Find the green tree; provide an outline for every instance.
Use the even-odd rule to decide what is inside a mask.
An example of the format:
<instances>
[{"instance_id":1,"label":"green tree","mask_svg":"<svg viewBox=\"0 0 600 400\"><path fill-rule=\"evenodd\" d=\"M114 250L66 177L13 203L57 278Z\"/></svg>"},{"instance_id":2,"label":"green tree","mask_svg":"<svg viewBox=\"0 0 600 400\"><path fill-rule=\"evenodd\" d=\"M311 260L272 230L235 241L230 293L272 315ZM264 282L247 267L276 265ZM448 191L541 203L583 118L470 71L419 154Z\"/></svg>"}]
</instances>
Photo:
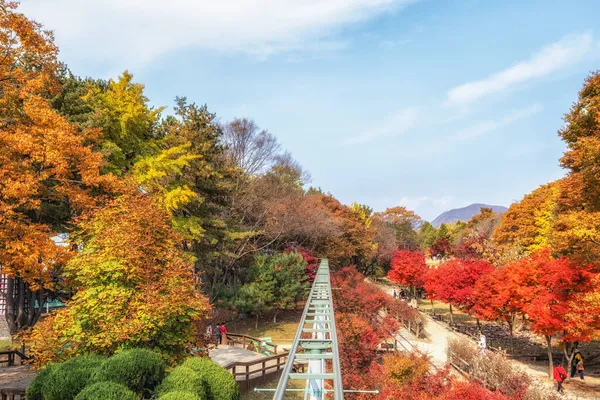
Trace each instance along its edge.
<instances>
[{"instance_id":1,"label":"green tree","mask_svg":"<svg viewBox=\"0 0 600 400\"><path fill-rule=\"evenodd\" d=\"M145 190L157 196L165 208L172 215L172 224L184 237L183 246L194 253L197 259L196 268L203 276L210 289L215 289L220 278L224 283L227 275L227 267L231 264L236 243L249 234L231 214L231 197L236 175L241 172L227 164L220 141L221 132L214 120L216 116L209 112L206 107L187 103L185 98L176 98L175 115L167 117L157 129L160 138L155 141L154 150L139 158L133 168L134 174Z\"/></svg>"},{"instance_id":2,"label":"green tree","mask_svg":"<svg viewBox=\"0 0 600 400\"><path fill-rule=\"evenodd\" d=\"M287 309L295 305L297 301L305 295L308 288L308 283L306 273L306 263L300 254L292 252L290 253L278 253L274 255L263 254L255 256L253 264L250 269L250 282L242 286L234 302L239 311L252 312L258 318L260 314L271 309L275 309L274 318L276 323L278 311Z\"/></svg>"},{"instance_id":3,"label":"green tree","mask_svg":"<svg viewBox=\"0 0 600 400\"><path fill-rule=\"evenodd\" d=\"M431 247L436 240L438 233L436 229L429 222L425 221L421 225L419 229L418 238L420 245L421 249L424 251Z\"/></svg>"}]
</instances>

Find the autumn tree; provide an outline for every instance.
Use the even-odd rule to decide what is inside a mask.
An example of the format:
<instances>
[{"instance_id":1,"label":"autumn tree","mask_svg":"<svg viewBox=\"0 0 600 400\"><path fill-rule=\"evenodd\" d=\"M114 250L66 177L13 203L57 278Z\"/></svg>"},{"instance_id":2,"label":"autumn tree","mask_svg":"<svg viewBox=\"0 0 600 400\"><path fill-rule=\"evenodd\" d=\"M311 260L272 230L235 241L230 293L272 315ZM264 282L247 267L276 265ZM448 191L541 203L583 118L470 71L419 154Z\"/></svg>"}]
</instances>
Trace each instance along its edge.
<instances>
[{"instance_id":1,"label":"autumn tree","mask_svg":"<svg viewBox=\"0 0 600 400\"><path fill-rule=\"evenodd\" d=\"M551 257L550 252L546 249L535 254L524 261L532 269L537 272L537 281L534 286L531 281L522 284L536 294L530 303L525 305L524 309L532 323L531 327L532 331L544 337L548 346L549 368L549 375L552 376L552 337L557 334L562 334L562 339L566 344L573 343L567 355L569 371L577 344L580 340L589 340L589 335L581 335L581 331L573 330L574 321L568 318L574 301L579 293L589 292L590 281L593 277L590 266L576 264L572 261L564 257L558 258Z\"/></svg>"},{"instance_id":2,"label":"autumn tree","mask_svg":"<svg viewBox=\"0 0 600 400\"><path fill-rule=\"evenodd\" d=\"M501 222L493 235L495 241L501 246L510 248L521 247L526 253L531 253L544 248L548 247L553 225L556 206L556 202L559 192L559 182L552 182L538 188L523 198L520 202L514 203L510 206L507 212L502 215Z\"/></svg>"},{"instance_id":3,"label":"autumn tree","mask_svg":"<svg viewBox=\"0 0 600 400\"><path fill-rule=\"evenodd\" d=\"M423 253L419 252L413 252L405 250L395 252L391 264L391 269L388 273L388 278L393 282L409 286L413 289L413 293L416 297L416 288L422 288L424 283L424 278L427 273L428 269Z\"/></svg>"},{"instance_id":4,"label":"autumn tree","mask_svg":"<svg viewBox=\"0 0 600 400\"><path fill-rule=\"evenodd\" d=\"M418 215L402 206L395 207L389 208L382 213L383 221L394 229L399 249L412 250L417 250L419 243L417 233L415 230L421 220Z\"/></svg>"},{"instance_id":5,"label":"autumn tree","mask_svg":"<svg viewBox=\"0 0 600 400\"><path fill-rule=\"evenodd\" d=\"M509 329L511 340L511 349L513 346L513 338L515 321L518 316L524 314L525 306L532 300L533 292L522 287L522 282L528 281L528 277L533 271L521 268L520 264L511 264L499 269L495 270L480 277L475 284L472 295L474 304L471 311L480 319L491 321L500 321L506 323Z\"/></svg>"},{"instance_id":6,"label":"autumn tree","mask_svg":"<svg viewBox=\"0 0 600 400\"><path fill-rule=\"evenodd\" d=\"M205 317L210 306L205 298L195 289L199 282L193 280L193 256L180 250L181 236L170 227L170 217L153 198L130 189L129 193L117 198L104 208L88 215L80 221L77 238L82 250L65 265L65 273L72 282L76 293L66 306L38 324L29 337L31 352L38 365L65 359L74 355L90 353L111 354L120 347L144 347L158 350L175 359L183 356L194 335L194 324Z\"/></svg>"},{"instance_id":7,"label":"autumn tree","mask_svg":"<svg viewBox=\"0 0 600 400\"><path fill-rule=\"evenodd\" d=\"M106 155L112 172L119 174L126 171L130 168L137 157L150 150L149 145L156 134L155 130L159 122L164 107L156 108L149 106L149 100L144 94L144 85L133 82L133 75L126 71L116 80L109 80L106 87L99 85L87 85L88 91L83 98L89 105L92 111L88 124L102 129L101 151Z\"/></svg>"},{"instance_id":8,"label":"autumn tree","mask_svg":"<svg viewBox=\"0 0 600 400\"><path fill-rule=\"evenodd\" d=\"M57 247L50 238L60 233L68 232L73 217L97 205L101 194L112 188L114 181L112 176L99 174L103 165L102 154L94 152L91 145L97 137L97 132L92 130L80 131L51 108L48 98L59 92L60 86L56 76L58 66L57 49L53 42L52 34L42 29L41 25L16 12L17 3L1 0L0 5L0 40L3 55L0 62L0 114L1 118L0 127L0 261L3 273L8 276L8 292L2 294L7 299L6 318L12 334L38 320L47 296L60 284L55 273L71 256L70 249Z\"/></svg>"},{"instance_id":9,"label":"autumn tree","mask_svg":"<svg viewBox=\"0 0 600 400\"><path fill-rule=\"evenodd\" d=\"M600 161L600 72L594 72L586 79L576 101L572 106L570 112L564 116L565 125L558 133L567 145L567 149L560 161L562 166L568 170L567 176L559 182L560 194L558 198L558 214L554 224L551 245L553 249L580 259L587 262L596 262L600 253L600 175L599 171Z\"/></svg>"},{"instance_id":10,"label":"autumn tree","mask_svg":"<svg viewBox=\"0 0 600 400\"><path fill-rule=\"evenodd\" d=\"M467 260L455 259L451 259L434 268L430 269L425 278L425 289L430 296L449 304L451 320L453 324L453 312L452 305L468 313L472 309L475 304L475 299L473 295L473 291L478 280L483 276L493 271L494 267L485 261L472 259Z\"/></svg>"}]
</instances>

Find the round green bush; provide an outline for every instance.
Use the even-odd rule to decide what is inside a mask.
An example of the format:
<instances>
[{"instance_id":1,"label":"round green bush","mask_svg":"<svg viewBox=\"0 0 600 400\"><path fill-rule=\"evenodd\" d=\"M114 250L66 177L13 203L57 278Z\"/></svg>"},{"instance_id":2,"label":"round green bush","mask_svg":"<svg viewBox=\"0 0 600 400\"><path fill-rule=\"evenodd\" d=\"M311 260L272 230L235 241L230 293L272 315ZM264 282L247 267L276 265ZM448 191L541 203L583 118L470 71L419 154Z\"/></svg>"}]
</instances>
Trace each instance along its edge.
<instances>
[{"instance_id":1,"label":"round green bush","mask_svg":"<svg viewBox=\"0 0 600 400\"><path fill-rule=\"evenodd\" d=\"M194 393L182 391L173 391L175 392L170 392L159 397L157 400L200 400L200 397Z\"/></svg>"},{"instance_id":2,"label":"round green bush","mask_svg":"<svg viewBox=\"0 0 600 400\"><path fill-rule=\"evenodd\" d=\"M33 379L30 383L27 389L26 395L27 399L32 400L44 400L43 389L44 391L44 386L50 375L52 366L47 366L39 371L37 375Z\"/></svg>"},{"instance_id":3,"label":"round green bush","mask_svg":"<svg viewBox=\"0 0 600 400\"><path fill-rule=\"evenodd\" d=\"M219 365L206 358L189 358L181 365L191 369L199 374L206 383L208 388L209 400L238 400L240 396L238 385L232 374Z\"/></svg>"},{"instance_id":4,"label":"round green bush","mask_svg":"<svg viewBox=\"0 0 600 400\"><path fill-rule=\"evenodd\" d=\"M138 396L132 391L125 386L121 384L113 382L98 382L84 388L75 398L75 400L138 400Z\"/></svg>"},{"instance_id":5,"label":"round green bush","mask_svg":"<svg viewBox=\"0 0 600 400\"><path fill-rule=\"evenodd\" d=\"M85 355L76 357L59 364L52 366L48 374L43 380L43 384L42 388L44 400L73 400L85 386L89 384L94 373L102 364L104 361L103 357L92 355Z\"/></svg>"},{"instance_id":6,"label":"round green bush","mask_svg":"<svg viewBox=\"0 0 600 400\"><path fill-rule=\"evenodd\" d=\"M97 370L93 378L93 382L99 382L108 381L123 384L138 394L151 393L154 389L162 380L165 374L165 363L160 355L152 351L144 349L132 349L123 351L114 355L105 361L101 367Z\"/></svg>"},{"instance_id":7,"label":"round green bush","mask_svg":"<svg viewBox=\"0 0 600 400\"><path fill-rule=\"evenodd\" d=\"M156 392L160 396L172 392L189 392L197 395L200 400L206 400L208 396L207 384L198 373L191 369L183 366L180 366L173 369L162 382L158 387Z\"/></svg>"}]
</instances>

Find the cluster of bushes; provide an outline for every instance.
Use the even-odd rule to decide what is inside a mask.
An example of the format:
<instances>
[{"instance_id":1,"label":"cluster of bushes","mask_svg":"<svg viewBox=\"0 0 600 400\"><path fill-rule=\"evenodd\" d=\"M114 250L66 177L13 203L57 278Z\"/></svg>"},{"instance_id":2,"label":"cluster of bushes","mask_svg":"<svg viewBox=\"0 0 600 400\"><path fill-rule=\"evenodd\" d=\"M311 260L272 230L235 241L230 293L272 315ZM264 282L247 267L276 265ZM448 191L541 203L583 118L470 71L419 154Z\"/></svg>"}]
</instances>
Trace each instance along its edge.
<instances>
[{"instance_id":1,"label":"cluster of bushes","mask_svg":"<svg viewBox=\"0 0 600 400\"><path fill-rule=\"evenodd\" d=\"M464 367L470 378L493 392L499 392L512 398L526 400L554 400L560 398L555 392L542 386L537 382L532 380L528 374L510 362L504 355L487 351L483 353L473 342L466 338L453 338L448 340L448 354L458 358L468 365Z\"/></svg>"},{"instance_id":2,"label":"cluster of bushes","mask_svg":"<svg viewBox=\"0 0 600 400\"><path fill-rule=\"evenodd\" d=\"M27 389L27 400L136 400L158 396L158 400L239 400L238 386L232 375L223 368L207 359L191 358L172 370L166 375L166 365L164 359L157 353L143 349L133 349L120 352L109 358L93 355L85 355L76 357L61 363L48 366L42 369Z\"/></svg>"}]
</instances>

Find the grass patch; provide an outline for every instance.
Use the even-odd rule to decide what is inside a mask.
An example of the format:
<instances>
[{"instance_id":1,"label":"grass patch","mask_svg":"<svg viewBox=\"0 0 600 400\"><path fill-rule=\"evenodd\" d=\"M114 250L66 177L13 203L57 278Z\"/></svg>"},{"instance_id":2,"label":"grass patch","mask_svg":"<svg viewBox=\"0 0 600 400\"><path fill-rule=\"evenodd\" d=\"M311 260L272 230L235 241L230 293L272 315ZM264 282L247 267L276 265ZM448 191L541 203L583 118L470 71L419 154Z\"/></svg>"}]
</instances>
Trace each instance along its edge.
<instances>
[{"instance_id":1,"label":"grass patch","mask_svg":"<svg viewBox=\"0 0 600 400\"><path fill-rule=\"evenodd\" d=\"M12 345L12 341L10 340L0 340L0 351L10 350L8 349L10 349Z\"/></svg>"},{"instance_id":2,"label":"grass patch","mask_svg":"<svg viewBox=\"0 0 600 400\"><path fill-rule=\"evenodd\" d=\"M292 342L295 336L298 327L298 323L302 313L300 310L290 310L283 313L279 312L277 319L277 323L273 323L273 318L272 314L268 314L259 319L258 328L255 327L255 318L250 318L243 320L237 320L228 324L228 331L234 333L243 334L255 337L271 337L274 342Z\"/></svg>"},{"instance_id":3,"label":"grass patch","mask_svg":"<svg viewBox=\"0 0 600 400\"><path fill-rule=\"evenodd\" d=\"M255 392L252 388L248 392L242 393L240 400L272 400L273 398L274 392ZM288 383L287 388L304 389L307 381L299 380L289 380ZM304 399L304 393L300 392L286 392L285 399ZM279 380L275 380L262 385L258 385L259 388L265 388L276 389Z\"/></svg>"}]
</instances>

